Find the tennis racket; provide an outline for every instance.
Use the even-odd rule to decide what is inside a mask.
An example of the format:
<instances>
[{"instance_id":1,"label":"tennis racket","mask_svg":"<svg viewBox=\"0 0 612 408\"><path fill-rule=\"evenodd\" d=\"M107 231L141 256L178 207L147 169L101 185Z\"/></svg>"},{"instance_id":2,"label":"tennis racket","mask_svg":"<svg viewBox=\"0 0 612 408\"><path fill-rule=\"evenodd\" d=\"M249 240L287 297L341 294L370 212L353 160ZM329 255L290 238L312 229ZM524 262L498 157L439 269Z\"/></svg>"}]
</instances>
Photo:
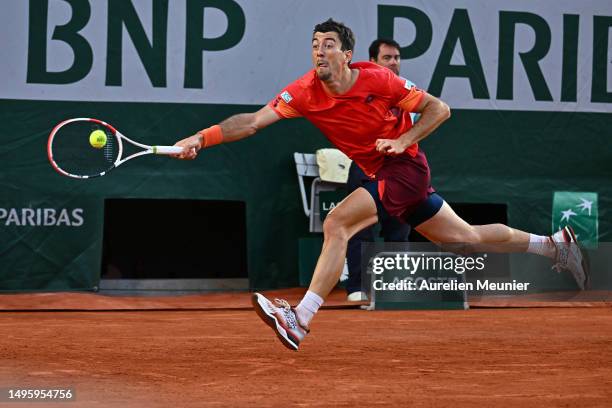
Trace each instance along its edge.
<instances>
[{"instance_id":1,"label":"tennis racket","mask_svg":"<svg viewBox=\"0 0 612 408\"><path fill-rule=\"evenodd\" d=\"M101 120L90 118L72 118L64 121L55 126L49 136L47 147L48 159L55 170L62 175L74 178L85 179L102 176L129 160L145 155L152 154L170 155L182 153L183 148L176 146L151 146L136 142L122 134L109 124ZM136 151L128 153L128 148Z\"/></svg>"}]
</instances>

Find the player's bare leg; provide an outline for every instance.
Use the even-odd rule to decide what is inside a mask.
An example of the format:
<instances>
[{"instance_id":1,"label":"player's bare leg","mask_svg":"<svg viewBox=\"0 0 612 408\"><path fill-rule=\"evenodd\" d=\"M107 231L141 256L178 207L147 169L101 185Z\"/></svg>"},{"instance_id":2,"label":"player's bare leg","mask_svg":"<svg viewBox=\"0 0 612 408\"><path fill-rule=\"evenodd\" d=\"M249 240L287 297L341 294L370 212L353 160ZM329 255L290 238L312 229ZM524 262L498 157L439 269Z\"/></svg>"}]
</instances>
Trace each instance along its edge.
<instances>
[{"instance_id":1,"label":"player's bare leg","mask_svg":"<svg viewBox=\"0 0 612 408\"><path fill-rule=\"evenodd\" d=\"M524 252L528 249L530 238L529 233L500 224L476 225L471 225L458 216L445 201L443 205L433 217L414 228L429 240L440 245L449 243L466 244L464 248L466 252ZM551 253L551 258L554 254L554 248Z\"/></svg>"},{"instance_id":2,"label":"player's bare leg","mask_svg":"<svg viewBox=\"0 0 612 408\"><path fill-rule=\"evenodd\" d=\"M309 289L298 306L294 309L284 300L276 299L272 302L259 293L254 293L252 300L255 310L262 320L273 329L283 344L290 349L297 350L300 343L308 332L308 328L310 321L338 281L341 274L349 238L362 229L377 222L377 211L375 202L369 192L363 188L358 188L346 198L328 214L323 226L324 234L324 241L322 250L317 263Z\"/></svg>"},{"instance_id":3,"label":"player's bare leg","mask_svg":"<svg viewBox=\"0 0 612 408\"><path fill-rule=\"evenodd\" d=\"M343 269L348 240L359 231L377 222L377 212L376 205L371 195L363 188L358 188L330 212L323 225L324 239L322 250L317 263L309 289L311 291L323 298L327 297L338 281Z\"/></svg>"},{"instance_id":4,"label":"player's bare leg","mask_svg":"<svg viewBox=\"0 0 612 408\"><path fill-rule=\"evenodd\" d=\"M570 227L566 227L549 237L539 236L532 234L500 224L478 225L470 225L458 216L445 201L438 213L415 228L420 233L431 241L453 250L464 253L479 252L501 252L506 253L529 252L545 256L555 260L555 268L568 270L573 276L579 288L584 289L588 286L590 281L587 260L577 243L575 235ZM453 244L457 245L454 249Z\"/></svg>"}]
</instances>

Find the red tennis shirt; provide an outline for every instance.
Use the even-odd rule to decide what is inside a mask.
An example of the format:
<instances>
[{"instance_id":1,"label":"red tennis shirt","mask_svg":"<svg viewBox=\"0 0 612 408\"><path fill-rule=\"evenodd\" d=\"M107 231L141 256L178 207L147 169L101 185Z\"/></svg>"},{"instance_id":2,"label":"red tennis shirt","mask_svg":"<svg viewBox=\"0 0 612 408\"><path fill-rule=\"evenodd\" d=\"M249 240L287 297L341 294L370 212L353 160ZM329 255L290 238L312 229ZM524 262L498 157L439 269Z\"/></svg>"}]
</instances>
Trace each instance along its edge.
<instances>
[{"instance_id":1,"label":"red tennis shirt","mask_svg":"<svg viewBox=\"0 0 612 408\"><path fill-rule=\"evenodd\" d=\"M412 121L409 113L414 111L421 101L425 92L410 85L407 80L397 76L390 70L369 62L360 62L349 65L351 69L359 69L359 75L354 85L343 95L333 95L326 92L314 69L284 88L269 104L281 118L304 117L313 123L335 146L358 164L367 175L374 176L382 165L385 157L382 153L376 152L376 139L396 139L412 127ZM413 144L404 152L414 158L418 151L418 144Z\"/></svg>"}]
</instances>

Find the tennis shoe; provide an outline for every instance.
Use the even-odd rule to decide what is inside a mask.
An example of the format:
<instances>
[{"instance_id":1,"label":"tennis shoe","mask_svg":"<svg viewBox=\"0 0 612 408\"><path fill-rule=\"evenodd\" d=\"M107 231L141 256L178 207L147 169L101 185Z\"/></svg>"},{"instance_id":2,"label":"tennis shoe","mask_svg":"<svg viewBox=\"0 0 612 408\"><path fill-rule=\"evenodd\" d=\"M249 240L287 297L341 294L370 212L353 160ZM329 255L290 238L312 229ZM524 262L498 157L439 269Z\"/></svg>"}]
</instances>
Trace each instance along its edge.
<instances>
[{"instance_id":1,"label":"tennis shoe","mask_svg":"<svg viewBox=\"0 0 612 408\"><path fill-rule=\"evenodd\" d=\"M275 299L273 303L264 296L258 293L254 293L252 297L252 303L258 316L274 331L284 346L292 350L298 350L299 344L309 332L308 328L301 324L295 311L286 300L279 299Z\"/></svg>"},{"instance_id":2,"label":"tennis shoe","mask_svg":"<svg viewBox=\"0 0 612 408\"><path fill-rule=\"evenodd\" d=\"M571 273L579 288L583 290L590 286L590 280L588 259L586 254L579 245L573 229L569 226L565 226L550 237L556 248L555 264L552 267L558 272L565 269Z\"/></svg>"},{"instance_id":3,"label":"tennis shoe","mask_svg":"<svg viewBox=\"0 0 612 408\"><path fill-rule=\"evenodd\" d=\"M352 302L357 302L368 301L366 293L361 291L356 291L358 292L353 292L347 295L347 301Z\"/></svg>"}]
</instances>

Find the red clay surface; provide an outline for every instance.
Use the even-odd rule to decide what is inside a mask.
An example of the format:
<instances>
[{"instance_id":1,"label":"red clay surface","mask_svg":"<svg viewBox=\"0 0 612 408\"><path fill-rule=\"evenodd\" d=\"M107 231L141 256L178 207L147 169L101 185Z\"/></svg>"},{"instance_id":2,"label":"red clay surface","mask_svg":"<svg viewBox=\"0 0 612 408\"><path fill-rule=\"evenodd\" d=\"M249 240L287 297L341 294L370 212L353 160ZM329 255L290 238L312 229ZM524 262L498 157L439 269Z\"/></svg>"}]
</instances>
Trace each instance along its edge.
<instances>
[{"instance_id":1,"label":"red clay surface","mask_svg":"<svg viewBox=\"0 0 612 408\"><path fill-rule=\"evenodd\" d=\"M34 388L71 387L76 391L76 402L61 404L0 404L9 407L176 407L293 406L316 407L342 406L443 407L609 407L612 396L612 308L475 309L464 311L400 311L322 310L316 317L299 352L286 350L252 310L68 312L0 312L0 387Z\"/></svg>"},{"instance_id":2,"label":"red clay surface","mask_svg":"<svg viewBox=\"0 0 612 408\"><path fill-rule=\"evenodd\" d=\"M202 310L251 309L250 296L244 292L226 292L173 296L112 296L90 292L56 292L47 293L0 294L0 311L52 310L56 311L67 310ZM486 296L469 298L470 307L612 307L612 291L593 291L552 292L504 297ZM292 304L296 304L303 296L306 288L290 288L263 292L270 298L278 297L286 299ZM358 307L354 302L347 302L345 291L337 287L325 301L324 308L335 308Z\"/></svg>"}]
</instances>

